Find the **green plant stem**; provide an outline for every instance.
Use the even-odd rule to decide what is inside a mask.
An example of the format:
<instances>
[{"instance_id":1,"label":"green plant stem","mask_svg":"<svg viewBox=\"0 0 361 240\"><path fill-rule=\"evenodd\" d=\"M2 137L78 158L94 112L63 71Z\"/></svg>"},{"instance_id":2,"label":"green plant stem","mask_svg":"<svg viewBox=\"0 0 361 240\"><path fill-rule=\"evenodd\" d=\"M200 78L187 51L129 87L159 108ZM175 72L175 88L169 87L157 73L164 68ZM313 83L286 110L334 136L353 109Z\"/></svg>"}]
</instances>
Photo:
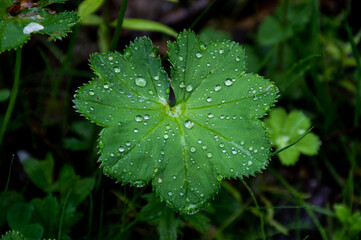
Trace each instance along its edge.
<instances>
[{"instance_id":1,"label":"green plant stem","mask_svg":"<svg viewBox=\"0 0 361 240\"><path fill-rule=\"evenodd\" d=\"M14 81L13 85L7 110L6 111L1 127L0 132L0 146L2 146L3 137L4 137L6 131L7 125L11 117L12 113L16 100L18 92L20 79L21 61L21 53L22 49L18 48L16 51L15 70L14 77Z\"/></svg>"},{"instance_id":2,"label":"green plant stem","mask_svg":"<svg viewBox=\"0 0 361 240\"><path fill-rule=\"evenodd\" d=\"M259 205L256 198L255 197L251 189L246 182L242 179L241 180L242 182L250 194L252 198L257 209L260 210ZM263 216L260 212L259 216L260 218L262 238L264 240L266 239L264 228L264 221Z\"/></svg>"},{"instance_id":3,"label":"green plant stem","mask_svg":"<svg viewBox=\"0 0 361 240\"><path fill-rule=\"evenodd\" d=\"M347 31L348 37L351 44L352 50L356 63L357 67L356 78L356 85L355 104L354 124L356 126L357 126L359 122L359 117L361 114L361 67L360 54L356 46L356 44L353 38L352 32L347 22L346 21L345 27Z\"/></svg>"},{"instance_id":4,"label":"green plant stem","mask_svg":"<svg viewBox=\"0 0 361 240\"><path fill-rule=\"evenodd\" d=\"M65 213L67 203L70 196L70 194L72 190L73 189L70 189L67 194L63 204L62 211L60 219L58 234L58 238L56 239L60 240L61 238L62 230L62 226Z\"/></svg>"},{"instance_id":5,"label":"green plant stem","mask_svg":"<svg viewBox=\"0 0 361 240\"><path fill-rule=\"evenodd\" d=\"M295 190L280 174L271 168L269 168L269 170L284 186L297 200L299 203L306 211L316 226L323 240L327 240L328 238L325 230L315 215L312 209L312 206L311 206L303 200L302 195Z\"/></svg>"},{"instance_id":6,"label":"green plant stem","mask_svg":"<svg viewBox=\"0 0 361 240\"><path fill-rule=\"evenodd\" d=\"M10 183L11 174L12 166L14 158L14 155L13 155L10 163L8 176L4 191L2 193L0 196L0 206L2 206L2 203L3 199L5 196L8 190L9 183Z\"/></svg>"},{"instance_id":7,"label":"green plant stem","mask_svg":"<svg viewBox=\"0 0 361 240\"><path fill-rule=\"evenodd\" d=\"M217 3L217 0L213 0L207 7L196 19L190 26L189 28L192 29L197 25L199 21L203 18L215 3L216 1Z\"/></svg>"},{"instance_id":8,"label":"green plant stem","mask_svg":"<svg viewBox=\"0 0 361 240\"><path fill-rule=\"evenodd\" d=\"M125 15L125 14L127 7L128 0L122 0L121 5L121 7L119 15L117 20L117 24L114 35L111 42L110 47L110 51L116 50L115 49L115 48L119 39L122 28L123 22Z\"/></svg>"}]
</instances>

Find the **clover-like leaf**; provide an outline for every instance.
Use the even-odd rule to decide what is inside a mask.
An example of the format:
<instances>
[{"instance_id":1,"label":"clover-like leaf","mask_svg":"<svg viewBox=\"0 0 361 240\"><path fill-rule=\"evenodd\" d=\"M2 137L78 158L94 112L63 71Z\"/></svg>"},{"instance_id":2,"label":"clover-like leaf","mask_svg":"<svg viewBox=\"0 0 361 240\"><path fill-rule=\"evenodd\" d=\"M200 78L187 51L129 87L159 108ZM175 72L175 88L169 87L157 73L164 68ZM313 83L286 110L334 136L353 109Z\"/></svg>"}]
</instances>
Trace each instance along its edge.
<instances>
[{"instance_id":1,"label":"clover-like leaf","mask_svg":"<svg viewBox=\"0 0 361 240\"><path fill-rule=\"evenodd\" d=\"M25 0L13 2L12 0L1 0L0 9L0 53L4 51L16 48L22 46L26 41L30 39L30 33L48 34L53 39L60 39L65 36L72 30L69 28L79 21L79 18L75 12L70 12L66 11L58 13L44 7L54 3L62 3L66 0L42 0L35 2L29 0Z\"/></svg>"},{"instance_id":2,"label":"clover-like leaf","mask_svg":"<svg viewBox=\"0 0 361 240\"><path fill-rule=\"evenodd\" d=\"M99 142L101 166L106 174L123 183L139 186L151 181L157 195L169 205L182 212L189 213L196 211L216 193L223 178L241 178L261 171L267 165L270 152L270 143L263 124L260 120L274 103L278 93L276 86L271 82L257 75L246 73L244 49L236 43L229 41L217 41L204 45L193 32L185 31L178 35L177 41L169 44L169 60L172 65L170 80L163 68L150 39L142 38L135 40L123 53L93 54L90 59L91 66L97 76L90 82L79 88L74 100L75 106L86 118L104 127L100 134Z\"/></svg>"},{"instance_id":3,"label":"clover-like leaf","mask_svg":"<svg viewBox=\"0 0 361 240\"><path fill-rule=\"evenodd\" d=\"M268 130L269 134L270 132L272 144L276 147L276 150L279 150L295 142L311 127L311 123L310 119L299 110L293 110L287 115L286 111L282 108L277 108L272 111L269 118L265 120ZM313 133L309 133L293 146L279 153L278 155L282 164L285 165L294 165L298 160L301 153L310 156L315 155L318 153L321 143L318 136Z\"/></svg>"}]
</instances>

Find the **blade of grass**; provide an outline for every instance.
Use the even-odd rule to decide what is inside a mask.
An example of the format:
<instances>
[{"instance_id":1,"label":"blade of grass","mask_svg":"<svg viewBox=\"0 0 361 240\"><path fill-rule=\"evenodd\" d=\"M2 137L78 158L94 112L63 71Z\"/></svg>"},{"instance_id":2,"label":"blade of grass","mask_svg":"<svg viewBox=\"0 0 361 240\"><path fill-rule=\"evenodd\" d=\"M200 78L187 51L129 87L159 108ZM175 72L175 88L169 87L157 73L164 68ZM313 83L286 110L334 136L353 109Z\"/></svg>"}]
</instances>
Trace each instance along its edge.
<instances>
[{"instance_id":1,"label":"blade of grass","mask_svg":"<svg viewBox=\"0 0 361 240\"><path fill-rule=\"evenodd\" d=\"M188 28L193 29L198 23L208 12L217 1L218 0L213 0L202 12L190 26L190 27Z\"/></svg>"},{"instance_id":2,"label":"blade of grass","mask_svg":"<svg viewBox=\"0 0 361 240\"><path fill-rule=\"evenodd\" d=\"M115 49L115 48L119 39L122 28L123 22L125 15L125 14L127 7L128 0L122 0L121 5L121 7L119 15L117 20L117 24L114 35L111 42L110 47L110 51L116 50Z\"/></svg>"},{"instance_id":3,"label":"blade of grass","mask_svg":"<svg viewBox=\"0 0 361 240\"><path fill-rule=\"evenodd\" d=\"M102 187L101 199L100 214L99 219L98 234L97 238L98 240L102 239L102 227L103 223L104 207L104 190Z\"/></svg>"},{"instance_id":4,"label":"blade of grass","mask_svg":"<svg viewBox=\"0 0 361 240\"><path fill-rule=\"evenodd\" d=\"M260 210L259 205L253 193L253 192L246 182L242 179L241 180L242 182L248 191L253 200L255 205L258 210ZM266 238L264 228L264 223L263 214L259 214L260 220L261 234L262 232L262 239L265 240Z\"/></svg>"},{"instance_id":5,"label":"blade of grass","mask_svg":"<svg viewBox=\"0 0 361 240\"><path fill-rule=\"evenodd\" d=\"M303 200L302 195L295 190L280 174L271 168L269 168L269 170L281 183L297 200L301 206L305 209L308 214L313 222L316 226L323 240L327 240L328 238L325 230L315 215L311 206Z\"/></svg>"},{"instance_id":6,"label":"blade of grass","mask_svg":"<svg viewBox=\"0 0 361 240\"><path fill-rule=\"evenodd\" d=\"M89 194L89 213L88 228L88 235L87 239L91 239L92 228L93 214L93 201L92 194Z\"/></svg>"},{"instance_id":7,"label":"blade of grass","mask_svg":"<svg viewBox=\"0 0 361 240\"><path fill-rule=\"evenodd\" d=\"M8 187L10 182L11 174L12 166L14 158L14 155L13 155L11 160L10 162L9 171L6 184L5 187L5 188L0 198L0 207L2 204L3 198L7 192L8 191Z\"/></svg>"},{"instance_id":8,"label":"blade of grass","mask_svg":"<svg viewBox=\"0 0 361 240\"><path fill-rule=\"evenodd\" d=\"M21 54L22 48L18 48L16 51L15 67L14 80L13 86L11 91L9 103L4 117L3 120L0 131L0 146L2 146L3 137L4 137L6 131L7 125L11 117L13 111L17 96L19 88L20 82L21 61Z\"/></svg>"},{"instance_id":9,"label":"blade of grass","mask_svg":"<svg viewBox=\"0 0 361 240\"><path fill-rule=\"evenodd\" d=\"M287 149L292 146L296 144L297 143L309 133L310 133L313 128L312 126L311 128L304 133L299 139L289 145L278 150L270 154L270 157L272 157Z\"/></svg>"},{"instance_id":10,"label":"blade of grass","mask_svg":"<svg viewBox=\"0 0 361 240\"><path fill-rule=\"evenodd\" d=\"M61 240L61 236L62 230L63 220L65 213L65 211L68 199L69 199L71 191L73 190L71 188L68 192L63 204L62 211L60 218L59 227L58 234L58 238L56 239Z\"/></svg>"},{"instance_id":11,"label":"blade of grass","mask_svg":"<svg viewBox=\"0 0 361 240\"><path fill-rule=\"evenodd\" d=\"M346 21L345 26L349 40L351 44L353 54L356 61L357 68L356 79L356 83L355 108L354 121L354 125L357 126L359 122L359 118L361 114L361 71L360 54L356 46L355 42L353 38L352 32L348 23Z\"/></svg>"}]
</instances>

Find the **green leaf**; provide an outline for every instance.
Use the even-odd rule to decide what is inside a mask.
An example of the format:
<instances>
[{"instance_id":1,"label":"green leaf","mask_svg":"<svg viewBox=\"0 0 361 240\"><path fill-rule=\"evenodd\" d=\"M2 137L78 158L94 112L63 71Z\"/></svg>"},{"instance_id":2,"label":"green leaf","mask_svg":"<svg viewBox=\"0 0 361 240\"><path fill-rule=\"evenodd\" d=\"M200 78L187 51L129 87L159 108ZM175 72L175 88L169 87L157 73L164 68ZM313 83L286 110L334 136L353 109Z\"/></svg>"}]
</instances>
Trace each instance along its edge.
<instances>
[{"instance_id":1,"label":"green leaf","mask_svg":"<svg viewBox=\"0 0 361 240\"><path fill-rule=\"evenodd\" d=\"M28 176L31 180L36 186L44 191L48 191L52 184L53 180L53 173L54 161L52 155L49 153L44 161L40 161L36 159L31 158L27 159L23 162L23 165L24 169Z\"/></svg>"},{"instance_id":2,"label":"green leaf","mask_svg":"<svg viewBox=\"0 0 361 240\"><path fill-rule=\"evenodd\" d=\"M19 230L19 231L23 228L27 226L30 221L32 212L31 211L31 207L29 204L23 203L16 203L12 205L8 211L7 215L7 219L9 227L14 230Z\"/></svg>"},{"instance_id":3,"label":"green leaf","mask_svg":"<svg viewBox=\"0 0 361 240\"><path fill-rule=\"evenodd\" d=\"M296 110L292 111L287 115L286 111L282 108L277 108L272 111L269 118L265 120L268 130L271 136L271 140L273 145L275 146L277 150L284 148L300 139L311 126L311 122L307 116L300 111ZM321 143L317 135L313 133L309 133L293 146L279 153L279 157L282 164L287 165L294 165L298 160L301 153L310 156L315 155L318 153Z\"/></svg>"},{"instance_id":4,"label":"green leaf","mask_svg":"<svg viewBox=\"0 0 361 240\"><path fill-rule=\"evenodd\" d=\"M3 102L7 100L10 96L10 90L8 89L1 89L0 92L0 102Z\"/></svg>"},{"instance_id":5,"label":"green leaf","mask_svg":"<svg viewBox=\"0 0 361 240\"><path fill-rule=\"evenodd\" d=\"M2 235L0 239L3 240L26 240L26 238L18 231L13 230L13 231L6 232L4 235Z\"/></svg>"},{"instance_id":6,"label":"green leaf","mask_svg":"<svg viewBox=\"0 0 361 240\"><path fill-rule=\"evenodd\" d=\"M175 37L177 36L177 32L171 28L167 26L160 23L148 20L142 19L128 18L124 18L123 23L123 28L140 31L145 31L160 32L166 34L170 36Z\"/></svg>"},{"instance_id":7,"label":"green leaf","mask_svg":"<svg viewBox=\"0 0 361 240\"><path fill-rule=\"evenodd\" d=\"M9 0L5 0L0 9L0 53L4 51L20 47L28 40L29 40L32 33L46 34L50 35L51 39L60 39L65 36L72 30L69 28L78 22L79 18L75 12L68 12L66 11L58 13L49 12L48 9L43 8L46 6L53 3L62 3L65 1L48 0L40 1L35 5L29 6L31 7L18 13L11 15L6 12L6 9L16 4Z\"/></svg>"},{"instance_id":8,"label":"green leaf","mask_svg":"<svg viewBox=\"0 0 361 240\"><path fill-rule=\"evenodd\" d=\"M273 83L257 75L245 73L245 56L243 48L234 42L228 41L213 42L206 46L202 44L193 32L185 31L178 35L177 42L169 43L169 60L172 65L171 74L176 103L172 108L169 104L169 77L162 67L160 57L156 56L156 50L149 39L141 38L130 44L123 53L93 54L90 60L91 66L97 76L94 80L79 88L74 100L75 106L86 118L105 128L100 132L99 145L100 160L104 173L124 183L139 186L151 181L157 195L169 205L182 212L189 213L196 211L216 194L221 178L241 178L245 176L253 175L266 167L270 152L270 143L263 124L260 120L274 103L278 92Z\"/></svg>"},{"instance_id":9,"label":"green leaf","mask_svg":"<svg viewBox=\"0 0 361 240\"><path fill-rule=\"evenodd\" d=\"M34 223L28 225L21 230L21 233L27 238L25 239L34 240L40 240L42 237L44 231L41 225Z\"/></svg>"},{"instance_id":10,"label":"green leaf","mask_svg":"<svg viewBox=\"0 0 361 240\"><path fill-rule=\"evenodd\" d=\"M59 204L57 198L50 196L43 199L32 199L31 203L34 209L33 216L33 221L39 223L43 227L44 231L44 238L57 238L59 229L60 220L62 212L62 204ZM62 227L62 235L61 233L62 238L70 232L72 226L76 224L79 219L81 215L77 213L75 208L71 205L67 205L63 216Z\"/></svg>"},{"instance_id":11,"label":"green leaf","mask_svg":"<svg viewBox=\"0 0 361 240\"><path fill-rule=\"evenodd\" d=\"M175 219L175 215L174 211L168 208L164 208L161 215L160 220L158 227L158 231L160 236L160 240L176 240L177 238L177 229L180 221L176 218Z\"/></svg>"},{"instance_id":12,"label":"green leaf","mask_svg":"<svg viewBox=\"0 0 361 240\"><path fill-rule=\"evenodd\" d=\"M79 16L82 18L86 17L93 13L103 4L104 0L84 0L79 4L78 11Z\"/></svg>"}]
</instances>

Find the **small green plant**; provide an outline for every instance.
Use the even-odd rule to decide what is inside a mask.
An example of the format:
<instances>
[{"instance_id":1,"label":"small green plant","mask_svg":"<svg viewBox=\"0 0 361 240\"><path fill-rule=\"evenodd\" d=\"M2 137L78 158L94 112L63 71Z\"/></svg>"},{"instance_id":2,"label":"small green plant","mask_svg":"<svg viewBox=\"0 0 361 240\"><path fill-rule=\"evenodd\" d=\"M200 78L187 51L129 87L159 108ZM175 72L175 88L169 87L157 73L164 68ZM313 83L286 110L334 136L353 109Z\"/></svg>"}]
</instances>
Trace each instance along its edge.
<instances>
[{"instance_id":1,"label":"small green plant","mask_svg":"<svg viewBox=\"0 0 361 240\"><path fill-rule=\"evenodd\" d=\"M192 31L184 31L178 35L176 42L170 42L168 54L171 65L171 81L161 65L161 61L156 49L148 38L137 39L122 53L93 54L90 59L91 67L97 76L94 80L81 87L75 96L75 107L85 117L104 128L100 134L99 142L100 162L104 172L118 181L140 187L151 181L157 195L170 206L181 212L193 213L215 195L223 178L242 178L259 172L266 167L270 154L270 144L264 125L260 120L273 105L278 95L278 89L272 82L254 74L246 74L245 57L244 49L235 42L227 41L210 42L206 47Z\"/></svg>"},{"instance_id":2,"label":"small green plant","mask_svg":"<svg viewBox=\"0 0 361 240\"><path fill-rule=\"evenodd\" d=\"M321 142L318 137L318 136L313 133L308 133L306 136L302 137L307 131L311 126L311 122L308 117L304 115L301 111L296 110L292 111L287 115L286 111L282 108L278 108L273 110L270 114L269 118L265 120L268 130L269 134L270 132L272 145L276 148L276 152L277 151L289 146L297 141L301 138L301 140L291 147L286 149L278 154L279 159L283 165L294 165L298 160L301 153L309 156L316 155L318 152Z\"/></svg>"},{"instance_id":3,"label":"small green plant","mask_svg":"<svg viewBox=\"0 0 361 240\"><path fill-rule=\"evenodd\" d=\"M68 12L66 11L58 13L49 9L44 8L55 3L62 3L67 0L41 0L37 2L31 3L31 1L20 1L15 3L11 0L3 0L0 6L0 35L2 36L0 39L0 53L4 51L20 47L30 38L31 33L48 34L53 39L60 39L65 36L70 32L70 27L78 22L79 18L75 12Z\"/></svg>"},{"instance_id":4,"label":"small green plant","mask_svg":"<svg viewBox=\"0 0 361 240\"><path fill-rule=\"evenodd\" d=\"M352 213L351 209L344 204L335 204L334 207L335 213L337 218L342 224L342 228L338 229L335 233L334 239L338 240L345 239L356 239L360 236L361 230L361 212L359 211Z\"/></svg>"}]
</instances>

